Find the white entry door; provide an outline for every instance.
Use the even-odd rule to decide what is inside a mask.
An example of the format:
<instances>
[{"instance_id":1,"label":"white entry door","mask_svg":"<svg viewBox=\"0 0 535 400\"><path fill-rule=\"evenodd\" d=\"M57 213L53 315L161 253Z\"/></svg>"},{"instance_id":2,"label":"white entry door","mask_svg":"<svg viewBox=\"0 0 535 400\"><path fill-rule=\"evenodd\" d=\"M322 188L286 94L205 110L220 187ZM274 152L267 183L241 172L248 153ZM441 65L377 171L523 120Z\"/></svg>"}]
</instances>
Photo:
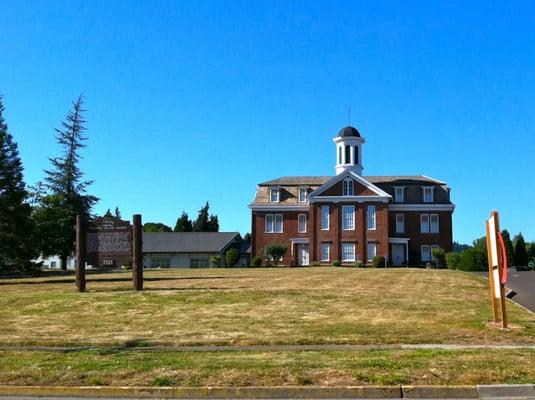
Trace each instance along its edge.
<instances>
[{"instance_id":1,"label":"white entry door","mask_svg":"<svg viewBox=\"0 0 535 400\"><path fill-rule=\"evenodd\" d=\"M392 244L392 261L394 266L402 266L406 260L405 255L405 244Z\"/></svg>"},{"instance_id":2,"label":"white entry door","mask_svg":"<svg viewBox=\"0 0 535 400\"><path fill-rule=\"evenodd\" d=\"M301 266L308 266L309 264L309 255L308 244L300 244L296 247L298 247L298 265Z\"/></svg>"}]
</instances>

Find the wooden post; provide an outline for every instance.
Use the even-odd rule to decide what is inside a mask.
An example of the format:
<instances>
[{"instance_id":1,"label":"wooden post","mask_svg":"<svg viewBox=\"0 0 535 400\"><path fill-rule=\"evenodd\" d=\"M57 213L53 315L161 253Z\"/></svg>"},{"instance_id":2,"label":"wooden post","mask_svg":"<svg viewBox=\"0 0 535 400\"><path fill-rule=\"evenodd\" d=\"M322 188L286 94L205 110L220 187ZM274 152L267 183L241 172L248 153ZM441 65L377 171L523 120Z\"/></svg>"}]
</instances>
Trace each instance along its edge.
<instances>
[{"instance_id":1,"label":"wooden post","mask_svg":"<svg viewBox=\"0 0 535 400\"><path fill-rule=\"evenodd\" d=\"M502 323L502 327L507 329L507 321L506 304L505 289L505 285L501 282L501 278L503 273L504 265L504 261L502 251L498 251L498 263L499 281L494 284L499 284L500 296L501 311ZM496 235L499 235L501 231L500 232L499 216L497 211L492 211L492 215L494 215L495 224L496 228Z\"/></svg>"},{"instance_id":2,"label":"wooden post","mask_svg":"<svg viewBox=\"0 0 535 400\"><path fill-rule=\"evenodd\" d=\"M138 291L143 290L143 268L142 245L142 223L140 214L135 214L133 217L133 280L133 288Z\"/></svg>"},{"instance_id":3,"label":"wooden post","mask_svg":"<svg viewBox=\"0 0 535 400\"><path fill-rule=\"evenodd\" d=\"M497 304L495 296L495 291L493 275L492 256L491 246L490 235L489 221L487 219L486 224L486 240L487 244L488 264L489 277L490 287L490 293L493 315L493 319L495 323L499 321L498 313Z\"/></svg>"},{"instance_id":4,"label":"wooden post","mask_svg":"<svg viewBox=\"0 0 535 400\"><path fill-rule=\"evenodd\" d=\"M76 218L76 286L79 292L84 292L86 288L85 268L86 258L86 240L85 227L81 215L77 215Z\"/></svg>"}]
</instances>

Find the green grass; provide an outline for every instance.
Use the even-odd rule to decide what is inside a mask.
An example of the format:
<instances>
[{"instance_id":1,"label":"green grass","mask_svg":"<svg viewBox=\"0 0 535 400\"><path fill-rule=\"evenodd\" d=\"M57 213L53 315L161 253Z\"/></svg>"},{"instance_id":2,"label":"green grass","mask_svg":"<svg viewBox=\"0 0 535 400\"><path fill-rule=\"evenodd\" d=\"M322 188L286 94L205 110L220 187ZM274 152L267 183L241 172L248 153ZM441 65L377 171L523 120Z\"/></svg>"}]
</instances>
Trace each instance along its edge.
<instances>
[{"instance_id":1,"label":"green grass","mask_svg":"<svg viewBox=\"0 0 535 400\"><path fill-rule=\"evenodd\" d=\"M282 352L217 352L195 353L167 352L120 352L116 353L89 351L62 353L0 351L0 384L62 385L161 386L206 386L353 385L436 384L440 385L510 383L532 383L535 379L535 351L513 350L472 350L468 351L420 350L380 350L348 352L332 351Z\"/></svg>"}]
</instances>

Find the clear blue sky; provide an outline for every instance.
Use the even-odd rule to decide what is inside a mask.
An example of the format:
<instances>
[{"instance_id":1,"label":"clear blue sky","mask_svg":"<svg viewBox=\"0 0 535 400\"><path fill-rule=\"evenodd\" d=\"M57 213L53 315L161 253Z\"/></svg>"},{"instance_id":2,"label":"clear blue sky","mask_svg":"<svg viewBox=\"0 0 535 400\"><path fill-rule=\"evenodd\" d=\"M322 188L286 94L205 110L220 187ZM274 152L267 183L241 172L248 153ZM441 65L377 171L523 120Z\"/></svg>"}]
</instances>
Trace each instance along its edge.
<instances>
[{"instance_id":1,"label":"clear blue sky","mask_svg":"<svg viewBox=\"0 0 535 400\"><path fill-rule=\"evenodd\" d=\"M535 240L535 2L323 1L216 2L170 1L0 1L1 17L0 52L0 91L4 96L7 122L20 147L29 185L41 180L49 158L59 153L52 129L60 124L72 101L82 91L86 97L89 142L82 162L88 178L96 180L91 192L101 198L95 212L119 206L125 216L140 212L146 221L160 221L172 226L182 209L194 216L206 199L219 216L222 230L250 231L250 204L258 182L286 175L334 175L335 150L331 139L347 122L347 106L351 104L354 123L367 140L363 152L365 175L423 174L448 181L457 207L454 216L454 239L464 243L484 234L484 220L494 207L502 213L502 226L514 233L522 231L528 240Z\"/></svg>"}]
</instances>

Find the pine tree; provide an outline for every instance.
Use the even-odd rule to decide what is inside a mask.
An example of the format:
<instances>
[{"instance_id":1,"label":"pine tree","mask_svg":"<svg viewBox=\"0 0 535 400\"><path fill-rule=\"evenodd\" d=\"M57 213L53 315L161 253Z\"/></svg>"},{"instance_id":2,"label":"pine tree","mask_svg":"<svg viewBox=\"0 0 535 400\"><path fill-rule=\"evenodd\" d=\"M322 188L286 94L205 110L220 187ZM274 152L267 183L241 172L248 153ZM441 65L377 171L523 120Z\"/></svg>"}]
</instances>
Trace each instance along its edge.
<instances>
[{"instance_id":1,"label":"pine tree","mask_svg":"<svg viewBox=\"0 0 535 400\"><path fill-rule=\"evenodd\" d=\"M177 219L174 229L174 232L189 232L193 231L193 227L192 222L189 218L188 214L186 212L182 212L181 216Z\"/></svg>"},{"instance_id":2,"label":"pine tree","mask_svg":"<svg viewBox=\"0 0 535 400\"><path fill-rule=\"evenodd\" d=\"M217 232L219 231L219 227L218 216L216 215L210 215L208 223L209 231L212 232Z\"/></svg>"},{"instance_id":3,"label":"pine tree","mask_svg":"<svg viewBox=\"0 0 535 400\"><path fill-rule=\"evenodd\" d=\"M66 269L67 257L73 253L75 244L75 230L74 230L76 215L79 214L86 219L90 217L91 209L98 199L91 195L86 194L88 188L92 181L84 180L84 174L78 166L81 159L80 150L86 147L85 143L87 139L84 134L86 121L83 116L83 98L81 94L73 103L73 107L67 115L60 129L55 129L58 143L63 147L63 156L49 159L53 167L46 171L45 183L48 193L41 198L39 209L36 214L42 239L43 255L59 255L61 259L61 268Z\"/></svg>"},{"instance_id":4,"label":"pine tree","mask_svg":"<svg viewBox=\"0 0 535 400\"><path fill-rule=\"evenodd\" d=\"M31 217L31 207L28 203L28 195L23 178L23 168L17 145L9 132L3 116L4 109L1 95L0 98L0 271L7 272L26 272L34 266L31 261L37 254L35 243L33 239L34 229Z\"/></svg>"},{"instance_id":5,"label":"pine tree","mask_svg":"<svg viewBox=\"0 0 535 400\"><path fill-rule=\"evenodd\" d=\"M518 267L527 267L529 260L525 242L522 233L520 233L515 237L514 246L514 265Z\"/></svg>"},{"instance_id":6,"label":"pine tree","mask_svg":"<svg viewBox=\"0 0 535 400\"><path fill-rule=\"evenodd\" d=\"M219 232L219 224L217 215L209 214L209 202L207 201L204 207L202 207L199 211L197 220L193 224L193 231L200 232Z\"/></svg>"},{"instance_id":7,"label":"pine tree","mask_svg":"<svg viewBox=\"0 0 535 400\"><path fill-rule=\"evenodd\" d=\"M118 206L117 208L116 206L115 211L115 217L120 219L122 218L121 213Z\"/></svg>"},{"instance_id":8,"label":"pine tree","mask_svg":"<svg viewBox=\"0 0 535 400\"><path fill-rule=\"evenodd\" d=\"M107 209L106 214L105 212L104 217L111 217L113 216L110 209Z\"/></svg>"},{"instance_id":9,"label":"pine tree","mask_svg":"<svg viewBox=\"0 0 535 400\"><path fill-rule=\"evenodd\" d=\"M506 249L508 265L513 267L514 263L514 251L513 244L511 240L509 232L506 230L502 230L502 235Z\"/></svg>"}]
</instances>

